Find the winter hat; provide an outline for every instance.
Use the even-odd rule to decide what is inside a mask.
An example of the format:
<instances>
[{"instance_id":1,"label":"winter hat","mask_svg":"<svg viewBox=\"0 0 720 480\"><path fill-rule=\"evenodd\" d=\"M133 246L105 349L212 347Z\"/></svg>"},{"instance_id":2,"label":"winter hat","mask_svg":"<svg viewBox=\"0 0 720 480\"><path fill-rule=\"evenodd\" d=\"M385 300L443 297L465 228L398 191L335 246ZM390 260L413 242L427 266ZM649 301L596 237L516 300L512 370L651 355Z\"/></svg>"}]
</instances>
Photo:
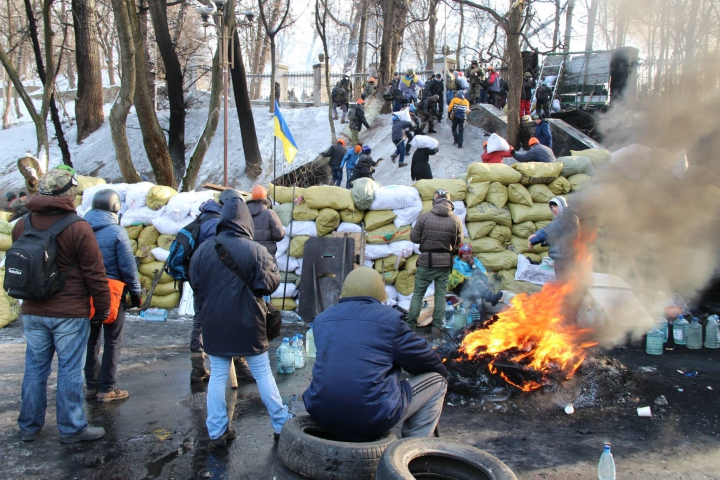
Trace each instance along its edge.
<instances>
[{"instance_id":1,"label":"winter hat","mask_svg":"<svg viewBox=\"0 0 720 480\"><path fill-rule=\"evenodd\" d=\"M458 253L460 254L470 252L472 252L472 246L468 243L462 243L459 247Z\"/></svg>"},{"instance_id":2,"label":"winter hat","mask_svg":"<svg viewBox=\"0 0 720 480\"><path fill-rule=\"evenodd\" d=\"M366 145L362 147L362 153L365 154L370 154L371 152L371 147L370 147Z\"/></svg>"},{"instance_id":3,"label":"winter hat","mask_svg":"<svg viewBox=\"0 0 720 480\"><path fill-rule=\"evenodd\" d=\"M360 145L356 145L354 148L355 153L360 153L362 150L362 146Z\"/></svg>"},{"instance_id":4,"label":"winter hat","mask_svg":"<svg viewBox=\"0 0 720 480\"><path fill-rule=\"evenodd\" d=\"M531 137L528 142L528 145L531 146L532 146L539 143L539 140L535 137Z\"/></svg>"},{"instance_id":5,"label":"winter hat","mask_svg":"<svg viewBox=\"0 0 720 480\"><path fill-rule=\"evenodd\" d=\"M462 98L464 99L465 95L465 94L464 90L458 90L457 93L457 97Z\"/></svg>"},{"instance_id":6,"label":"winter hat","mask_svg":"<svg viewBox=\"0 0 720 480\"><path fill-rule=\"evenodd\" d=\"M267 189L261 185L257 185L252 189L251 193L253 201L254 200L258 200L263 199L267 197Z\"/></svg>"},{"instance_id":7,"label":"winter hat","mask_svg":"<svg viewBox=\"0 0 720 480\"><path fill-rule=\"evenodd\" d=\"M392 121L393 123L400 120L399 119L396 115L395 115L392 116Z\"/></svg>"},{"instance_id":8,"label":"winter hat","mask_svg":"<svg viewBox=\"0 0 720 480\"><path fill-rule=\"evenodd\" d=\"M566 208L568 208L568 203L566 198L562 196L558 196L553 198L548 202L548 206L555 205L558 207L558 216L563 213Z\"/></svg>"},{"instance_id":9,"label":"winter hat","mask_svg":"<svg viewBox=\"0 0 720 480\"><path fill-rule=\"evenodd\" d=\"M77 176L72 168L64 165L61 167L51 170L40 179L38 189L39 195L48 196L64 197L68 196L75 197L78 183Z\"/></svg>"},{"instance_id":10,"label":"winter hat","mask_svg":"<svg viewBox=\"0 0 720 480\"><path fill-rule=\"evenodd\" d=\"M484 141L483 146L483 148L486 148L488 144L488 141Z\"/></svg>"},{"instance_id":11,"label":"winter hat","mask_svg":"<svg viewBox=\"0 0 720 480\"><path fill-rule=\"evenodd\" d=\"M368 267L359 267L350 272L344 281L341 293L341 298L359 297L363 296L367 297L371 297L381 302L387 301L387 295L384 282L380 274L372 268Z\"/></svg>"},{"instance_id":12,"label":"winter hat","mask_svg":"<svg viewBox=\"0 0 720 480\"><path fill-rule=\"evenodd\" d=\"M348 146L347 145L345 139L341 138L340 137L337 141L337 143L343 144L341 145L344 147Z\"/></svg>"},{"instance_id":13,"label":"winter hat","mask_svg":"<svg viewBox=\"0 0 720 480\"><path fill-rule=\"evenodd\" d=\"M18 193L18 197L21 198L25 196L27 196L27 192L23 191L21 191Z\"/></svg>"},{"instance_id":14,"label":"winter hat","mask_svg":"<svg viewBox=\"0 0 720 480\"><path fill-rule=\"evenodd\" d=\"M535 113L532 117L532 120L537 120L543 118L540 115L536 114Z\"/></svg>"}]
</instances>

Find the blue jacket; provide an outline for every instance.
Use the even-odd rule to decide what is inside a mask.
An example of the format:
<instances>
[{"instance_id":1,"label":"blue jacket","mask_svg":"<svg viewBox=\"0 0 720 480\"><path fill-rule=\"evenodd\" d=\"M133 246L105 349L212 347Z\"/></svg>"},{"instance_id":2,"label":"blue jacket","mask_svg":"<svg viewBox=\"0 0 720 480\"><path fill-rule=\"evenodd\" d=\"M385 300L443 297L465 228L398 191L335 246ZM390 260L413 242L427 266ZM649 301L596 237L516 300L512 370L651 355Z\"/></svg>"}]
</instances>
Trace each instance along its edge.
<instances>
[{"instance_id":1,"label":"blue jacket","mask_svg":"<svg viewBox=\"0 0 720 480\"><path fill-rule=\"evenodd\" d=\"M132 250L130 240L126 232L118 223L118 216L111 212L93 209L87 212L84 217L92 228L102 254L107 277L124 282L132 294L141 295L141 288L136 260Z\"/></svg>"},{"instance_id":2,"label":"blue jacket","mask_svg":"<svg viewBox=\"0 0 720 480\"><path fill-rule=\"evenodd\" d=\"M369 297L341 298L339 304L325 311L314 320L314 337L317 353L310 385L303 395L305 406L310 415L326 429L341 438L349 440L366 440L380 437L400 422L413 394L409 383L400 379L400 368L414 375L436 371L447 378L447 372L439 357L426 341L414 333L401 318L401 313Z\"/></svg>"},{"instance_id":3,"label":"blue jacket","mask_svg":"<svg viewBox=\"0 0 720 480\"><path fill-rule=\"evenodd\" d=\"M200 245L207 239L215 236L222 208L220 204L213 200L208 200L201 205L199 219L202 219L204 215L211 214L217 214L217 218L212 218L202 224L200 230L198 238L198 244L196 248Z\"/></svg>"},{"instance_id":4,"label":"blue jacket","mask_svg":"<svg viewBox=\"0 0 720 480\"><path fill-rule=\"evenodd\" d=\"M535 135L534 135L542 145L544 145L552 149L552 137L549 123L544 120L536 126Z\"/></svg>"},{"instance_id":5,"label":"blue jacket","mask_svg":"<svg viewBox=\"0 0 720 480\"><path fill-rule=\"evenodd\" d=\"M521 153L514 150L512 152L513 158L519 162L540 162L551 163L557 161L552 149L539 143L535 143L526 153Z\"/></svg>"},{"instance_id":6,"label":"blue jacket","mask_svg":"<svg viewBox=\"0 0 720 480\"><path fill-rule=\"evenodd\" d=\"M347 170L353 170L357 163L360 153L355 152L354 148L349 148L345 154L340 165L340 169L347 164Z\"/></svg>"}]
</instances>

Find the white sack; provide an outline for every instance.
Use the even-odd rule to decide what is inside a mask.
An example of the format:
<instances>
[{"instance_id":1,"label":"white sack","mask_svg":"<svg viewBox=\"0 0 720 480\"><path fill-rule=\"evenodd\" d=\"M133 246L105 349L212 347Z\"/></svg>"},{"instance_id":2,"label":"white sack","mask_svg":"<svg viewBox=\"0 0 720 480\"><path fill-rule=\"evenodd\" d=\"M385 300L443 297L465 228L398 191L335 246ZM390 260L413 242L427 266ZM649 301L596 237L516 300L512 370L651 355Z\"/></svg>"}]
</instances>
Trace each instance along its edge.
<instances>
[{"instance_id":1,"label":"white sack","mask_svg":"<svg viewBox=\"0 0 720 480\"><path fill-rule=\"evenodd\" d=\"M374 261L372 260L367 260L367 259L363 261L363 266L371 268L374 268Z\"/></svg>"},{"instance_id":2,"label":"white sack","mask_svg":"<svg viewBox=\"0 0 720 480\"><path fill-rule=\"evenodd\" d=\"M150 251L157 261L165 262L166 261L169 254L169 250L164 249L160 247L157 247L153 249Z\"/></svg>"},{"instance_id":3,"label":"white sack","mask_svg":"<svg viewBox=\"0 0 720 480\"><path fill-rule=\"evenodd\" d=\"M295 270L295 274L299 276L303 275L302 274L303 263L303 259L299 257L298 261L298 265L296 269Z\"/></svg>"},{"instance_id":4,"label":"white sack","mask_svg":"<svg viewBox=\"0 0 720 480\"><path fill-rule=\"evenodd\" d=\"M491 153L499 151L510 151L510 146L506 140L495 133L492 133L488 140L487 152Z\"/></svg>"},{"instance_id":5,"label":"white sack","mask_svg":"<svg viewBox=\"0 0 720 480\"><path fill-rule=\"evenodd\" d=\"M415 223L417 219L422 212L422 206L413 206L409 207L398 209L393 210L393 213L397 215L393 222L396 227L399 228L407 225L411 225Z\"/></svg>"},{"instance_id":6,"label":"white sack","mask_svg":"<svg viewBox=\"0 0 720 480\"><path fill-rule=\"evenodd\" d=\"M411 147L419 148L425 148L434 149L439 148L439 141L434 138L426 135L416 135L410 142Z\"/></svg>"},{"instance_id":7,"label":"white sack","mask_svg":"<svg viewBox=\"0 0 720 480\"><path fill-rule=\"evenodd\" d=\"M469 233L466 226L466 221L467 209L463 201L456 201L451 203L453 203L454 209L453 213L460 218L463 228L463 232L464 236L469 237Z\"/></svg>"},{"instance_id":8,"label":"white sack","mask_svg":"<svg viewBox=\"0 0 720 480\"><path fill-rule=\"evenodd\" d=\"M387 295L387 299L385 303L385 305L392 306L397 305L398 293L395 287L391 285L387 285L386 284L385 289Z\"/></svg>"},{"instance_id":9,"label":"white sack","mask_svg":"<svg viewBox=\"0 0 720 480\"><path fill-rule=\"evenodd\" d=\"M556 278L554 268L542 265L534 265L526 258L522 255L518 255L518 259L517 270L515 276L515 281L524 281L538 285L543 285L549 282L554 282Z\"/></svg>"},{"instance_id":10,"label":"white sack","mask_svg":"<svg viewBox=\"0 0 720 480\"><path fill-rule=\"evenodd\" d=\"M293 283L280 283L278 289L271 294L271 298L294 298L297 294L297 286Z\"/></svg>"},{"instance_id":11,"label":"white sack","mask_svg":"<svg viewBox=\"0 0 720 480\"><path fill-rule=\"evenodd\" d=\"M205 201L213 197L213 193L210 191L203 191L199 192L182 192L170 198L166 206L166 215L176 221L180 221L192 213L195 213L195 217L199 212L199 205ZM201 202L197 206L197 210L193 212L193 207L197 202Z\"/></svg>"},{"instance_id":12,"label":"white sack","mask_svg":"<svg viewBox=\"0 0 720 480\"><path fill-rule=\"evenodd\" d=\"M107 189L111 189L117 192L120 198L122 206L126 204L126 193L129 185L125 183L121 183L119 184L108 184L96 185L86 188L83 192L82 197L82 205L85 211L91 209L94 195L99 191Z\"/></svg>"},{"instance_id":13,"label":"white sack","mask_svg":"<svg viewBox=\"0 0 720 480\"><path fill-rule=\"evenodd\" d=\"M361 233L362 229L360 225L355 224L347 222L341 222L337 228L337 232L344 233Z\"/></svg>"},{"instance_id":14,"label":"white sack","mask_svg":"<svg viewBox=\"0 0 720 480\"><path fill-rule=\"evenodd\" d=\"M408 295L406 296L398 293L398 296L397 305L401 308L408 310L410 309L410 305L412 300L413 294Z\"/></svg>"},{"instance_id":15,"label":"white sack","mask_svg":"<svg viewBox=\"0 0 720 480\"><path fill-rule=\"evenodd\" d=\"M313 237L317 237L317 229L315 221L297 221L293 220L286 230L288 234L292 233L292 237L303 235Z\"/></svg>"},{"instance_id":16,"label":"white sack","mask_svg":"<svg viewBox=\"0 0 720 480\"><path fill-rule=\"evenodd\" d=\"M407 241L398 241L396 242L392 242L387 245L389 248L391 253L399 257L408 258L413 254L414 246L413 242Z\"/></svg>"},{"instance_id":17,"label":"white sack","mask_svg":"<svg viewBox=\"0 0 720 480\"><path fill-rule=\"evenodd\" d=\"M372 244L366 244L365 249L365 260L374 260L387 257L391 255L391 252L388 244L382 244L378 245Z\"/></svg>"},{"instance_id":18,"label":"white sack","mask_svg":"<svg viewBox=\"0 0 720 480\"><path fill-rule=\"evenodd\" d=\"M134 184L130 184L127 189L126 196L126 201L129 209L138 209L146 205L146 196L149 190L155 185L150 182L142 182Z\"/></svg>"},{"instance_id":19,"label":"white sack","mask_svg":"<svg viewBox=\"0 0 720 480\"><path fill-rule=\"evenodd\" d=\"M561 110L561 104L559 99L554 99L551 107L552 112L560 112Z\"/></svg>"},{"instance_id":20,"label":"white sack","mask_svg":"<svg viewBox=\"0 0 720 480\"><path fill-rule=\"evenodd\" d=\"M413 251L414 253L419 255L421 253L420 250L420 244L413 244Z\"/></svg>"},{"instance_id":21,"label":"white sack","mask_svg":"<svg viewBox=\"0 0 720 480\"><path fill-rule=\"evenodd\" d=\"M413 206L422 206L422 201L418 192L415 188L407 186L394 185L381 187L376 189L374 200L369 210L391 210L400 209Z\"/></svg>"},{"instance_id":22,"label":"white sack","mask_svg":"<svg viewBox=\"0 0 720 480\"><path fill-rule=\"evenodd\" d=\"M121 220L121 227L127 227L137 223L142 223L148 225L152 224L152 220L161 217L165 211L165 206L158 210L153 210L144 206L137 209L128 209L122 217Z\"/></svg>"},{"instance_id":23,"label":"white sack","mask_svg":"<svg viewBox=\"0 0 720 480\"><path fill-rule=\"evenodd\" d=\"M400 121L404 121L411 122L411 116L410 118L409 108L404 108L399 111L395 112L393 112L393 115L397 116Z\"/></svg>"},{"instance_id":24,"label":"white sack","mask_svg":"<svg viewBox=\"0 0 720 480\"><path fill-rule=\"evenodd\" d=\"M287 235L285 235L285 237L280 241L276 243L277 250L276 255L282 255L286 254L289 249L290 243L291 238Z\"/></svg>"},{"instance_id":25,"label":"white sack","mask_svg":"<svg viewBox=\"0 0 720 480\"><path fill-rule=\"evenodd\" d=\"M297 258L293 257L289 257L283 254L276 254L276 261L279 271L286 272L294 272L298 267L299 263ZM288 264L288 257L290 259Z\"/></svg>"},{"instance_id":26,"label":"white sack","mask_svg":"<svg viewBox=\"0 0 720 480\"><path fill-rule=\"evenodd\" d=\"M176 235L180 229L192 222L195 218L190 215L188 215L180 221L173 221L170 217L164 215L154 219L153 218L152 223L160 234L169 235Z\"/></svg>"}]
</instances>

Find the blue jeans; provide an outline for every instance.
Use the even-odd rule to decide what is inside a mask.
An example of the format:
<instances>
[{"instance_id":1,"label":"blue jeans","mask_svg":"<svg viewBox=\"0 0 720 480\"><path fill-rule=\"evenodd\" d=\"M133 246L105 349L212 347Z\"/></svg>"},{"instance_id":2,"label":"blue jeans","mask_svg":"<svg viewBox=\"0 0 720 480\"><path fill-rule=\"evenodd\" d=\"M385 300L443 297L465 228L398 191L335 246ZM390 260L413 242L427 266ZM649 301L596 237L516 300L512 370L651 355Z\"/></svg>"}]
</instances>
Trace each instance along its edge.
<instances>
[{"instance_id":1,"label":"blue jeans","mask_svg":"<svg viewBox=\"0 0 720 480\"><path fill-rule=\"evenodd\" d=\"M349 189L351 188L350 182L351 184L351 179L354 169L355 168L347 168L346 166L346 173L347 177L346 182L346 188Z\"/></svg>"},{"instance_id":2,"label":"blue jeans","mask_svg":"<svg viewBox=\"0 0 720 480\"><path fill-rule=\"evenodd\" d=\"M454 91L449 89L447 89L446 94L447 105L449 105L454 97Z\"/></svg>"},{"instance_id":3,"label":"blue jeans","mask_svg":"<svg viewBox=\"0 0 720 480\"><path fill-rule=\"evenodd\" d=\"M37 433L44 427L47 404L47 381L51 371L51 363L56 351L58 359L58 368L56 402L56 414L58 428L62 437L73 435L84 431L88 425L83 407L83 370L90 326L89 318L59 318L31 315L23 315L24 332L27 341L24 377L21 394L21 406L18 424L23 435Z\"/></svg>"},{"instance_id":4,"label":"blue jeans","mask_svg":"<svg viewBox=\"0 0 720 480\"><path fill-rule=\"evenodd\" d=\"M331 167L332 181L334 186L340 186L342 182L343 174L343 168L339 166L337 167Z\"/></svg>"},{"instance_id":5,"label":"blue jeans","mask_svg":"<svg viewBox=\"0 0 720 480\"><path fill-rule=\"evenodd\" d=\"M455 142L461 147L463 143L463 135L464 129L465 119L461 119L456 117L452 122L452 131Z\"/></svg>"},{"instance_id":6,"label":"blue jeans","mask_svg":"<svg viewBox=\"0 0 720 480\"><path fill-rule=\"evenodd\" d=\"M208 355L211 362L211 373L207 391L207 416L206 425L211 439L217 439L225 433L229 424L225 394L232 357ZM273 376L268 353L266 352L260 355L244 356L256 382L261 398L269 413L274 432L280 433L284 424L289 418L288 408L283 406L281 397Z\"/></svg>"},{"instance_id":7,"label":"blue jeans","mask_svg":"<svg viewBox=\"0 0 720 480\"><path fill-rule=\"evenodd\" d=\"M480 88L479 91L479 103L487 103L487 90Z\"/></svg>"},{"instance_id":8,"label":"blue jeans","mask_svg":"<svg viewBox=\"0 0 720 480\"><path fill-rule=\"evenodd\" d=\"M405 140L403 140L396 145L396 150L394 153L399 159L399 163L401 164L405 163L404 161L406 153Z\"/></svg>"},{"instance_id":9,"label":"blue jeans","mask_svg":"<svg viewBox=\"0 0 720 480\"><path fill-rule=\"evenodd\" d=\"M405 103L394 100L393 102L393 106L392 111L395 112L402 110L405 106Z\"/></svg>"}]
</instances>

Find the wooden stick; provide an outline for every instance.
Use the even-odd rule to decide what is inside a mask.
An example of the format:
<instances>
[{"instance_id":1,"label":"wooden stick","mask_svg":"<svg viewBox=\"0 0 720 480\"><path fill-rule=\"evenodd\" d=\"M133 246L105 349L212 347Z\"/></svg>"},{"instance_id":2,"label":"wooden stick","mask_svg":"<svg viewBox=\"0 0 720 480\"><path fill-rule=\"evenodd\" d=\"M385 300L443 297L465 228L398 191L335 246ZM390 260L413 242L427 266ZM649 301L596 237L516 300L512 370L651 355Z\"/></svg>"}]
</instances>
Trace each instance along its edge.
<instances>
[{"instance_id":1,"label":"wooden stick","mask_svg":"<svg viewBox=\"0 0 720 480\"><path fill-rule=\"evenodd\" d=\"M234 358L231 357L230 369L229 374L231 386L232 389L237 389L238 387L238 382L234 365Z\"/></svg>"}]
</instances>

